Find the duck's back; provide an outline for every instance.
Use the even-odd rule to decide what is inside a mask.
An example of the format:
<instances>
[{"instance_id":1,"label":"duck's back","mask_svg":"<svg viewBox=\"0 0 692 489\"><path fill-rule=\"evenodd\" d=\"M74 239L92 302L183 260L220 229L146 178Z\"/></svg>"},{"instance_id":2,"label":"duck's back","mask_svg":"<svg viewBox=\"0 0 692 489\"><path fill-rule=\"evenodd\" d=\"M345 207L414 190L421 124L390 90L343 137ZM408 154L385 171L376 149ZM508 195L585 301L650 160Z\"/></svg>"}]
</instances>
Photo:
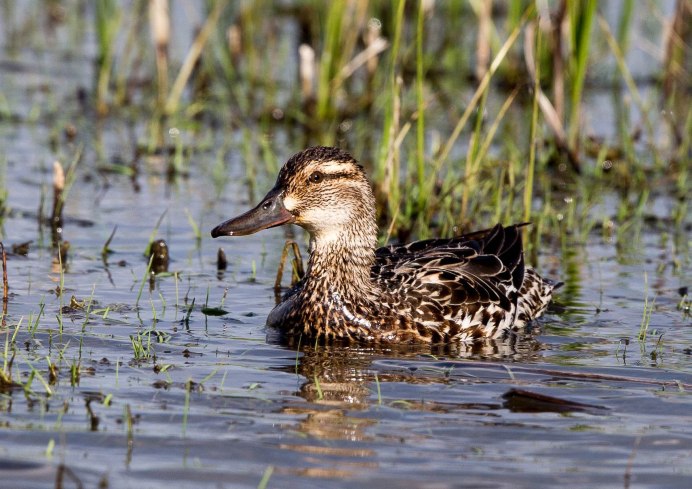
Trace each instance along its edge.
<instances>
[{"instance_id":1,"label":"duck's back","mask_svg":"<svg viewBox=\"0 0 692 489\"><path fill-rule=\"evenodd\" d=\"M535 303L536 309L548 302L549 296L543 301L546 290L538 287L542 280L534 271L525 272L520 230L521 225L504 226L498 225L494 228L448 239L434 239L414 242L407 245L382 247L376 251L376 263L372 270L372 277L384 292L384 300L403 317L407 317L421 336L428 335L432 341L453 339L496 338L503 336L513 327L520 313L524 323L536 316L530 308ZM532 304L522 308L521 291L532 291ZM532 287L523 287L526 275L531 277Z\"/></svg>"}]
</instances>

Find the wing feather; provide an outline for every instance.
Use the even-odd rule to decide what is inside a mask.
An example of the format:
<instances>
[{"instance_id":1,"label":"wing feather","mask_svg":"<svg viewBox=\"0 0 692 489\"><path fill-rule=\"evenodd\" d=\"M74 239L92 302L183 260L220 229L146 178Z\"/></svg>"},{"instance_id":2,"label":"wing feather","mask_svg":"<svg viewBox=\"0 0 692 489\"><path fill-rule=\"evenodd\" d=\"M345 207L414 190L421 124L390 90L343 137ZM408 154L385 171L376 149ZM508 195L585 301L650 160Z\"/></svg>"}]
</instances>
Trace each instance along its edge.
<instances>
[{"instance_id":1,"label":"wing feather","mask_svg":"<svg viewBox=\"0 0 692 489\"><path fill-rule=\"evenodd\" d=\"M431 323L443 319L459 321L470 314L474 314L482 308L494 305L509 313L516 308L518 292L524 277L523 254L519 226L504 227L498 224L494 228L454 238L417 241L404 246L390 246L378 249L372 277L383 283L385 290L400 291L399 304L416 312L422 321Z\"/></svg>"}]
</instances>

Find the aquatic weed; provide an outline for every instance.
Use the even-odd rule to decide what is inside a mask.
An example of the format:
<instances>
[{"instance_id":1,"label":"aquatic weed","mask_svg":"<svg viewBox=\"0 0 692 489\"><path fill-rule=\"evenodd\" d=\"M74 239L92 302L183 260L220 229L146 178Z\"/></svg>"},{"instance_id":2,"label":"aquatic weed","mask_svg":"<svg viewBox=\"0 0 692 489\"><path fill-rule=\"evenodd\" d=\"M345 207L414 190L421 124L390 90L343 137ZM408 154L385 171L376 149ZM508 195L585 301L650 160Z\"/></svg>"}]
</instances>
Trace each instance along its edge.
<instances>
[{"instance_id":1,"label":"aquatic weed","mask_svg":"<svg viewBox=\"0 0 692 489\"><path fill-rule=\"evenodd\" d=\"M151 278L151 273L152 265L155 255L151 254L144 274L142 278L137 296L135 302L135 307L137 307L141 298L146 281Z\"/></svg>"},{"instance_id":2,"label":"aquatic weed","mask_svg":"<svg viewBox=\"0 0 692 489\"><path fill-rule=\"evenodd\" d=\"M268 486L269 481L273 473L274 469L273 465L269 465L265 470L261 479L257 487L257 489L266 489Z\"/></svg>"},{"instance_id":3,"label":"aquatic weed","mask_svg":"<svg viewBox=\"0 0 692 489\"><path fill-rule=\"evenodd\" d=\"M191 378L185 382L185 397L183 406L182 421L182 436L185 437L186 435L187 427L190 405L190 400L193 383Z\"/></svg>"},{"instance_id":4,"label":"aquatic weed","mask_svg":"<svg viewBox=\"0 0 692 489\"><path fill-rule=\"evenodd\" d=\"M645 291L644 304L641 323L640 325L638 337L640 343L644 343L646 339L648 330L650 324L651 316L653 312L656 300L655 296L650 302L648 294L648 279L646 271L644 274L644 281Z\"/></svg>"},{"instance_id":5,"label":"aquatic weed","mask_svg":"<svg viewBox=\"0 0 692 489\"><path fill-rule=\"evenodd\" d=\"M571 110L569 118L569 130L568 139L570 148L575 148L580 132L583 89L586 78L591 43L592 39L591 32L594 18L596 14L597 0L587 0L583 2L568 2L567 8L570 31L569 33L571 42L570 61L572 72L570 87Z\"/></svg>"},{"instance_id":6,"label":"aquatic weed","mask_svg":"<svg viewBox=\"0 0 692 489\"><path fill-rule=\"evenodd\" d=\"M374 376L376 386L378 405L382 405L382 401L381 388L378 376L376 373Z\"/></svg>"},{"instance_id":7,"label":"aquatic weed","mask_svg":"<svg viewBox=\"0 0 692 489\"><path fill-rule=\"evenodd\" d=\"M95 29L98 49L97 62L96 105L97 103L97 110L101 115L105 115L108 111L109 103L109 90L115 56L115 39L121 24L122 16L122 12L117 3L113 0L98 0L95 4Z\"/></svg>"}]
</instances>

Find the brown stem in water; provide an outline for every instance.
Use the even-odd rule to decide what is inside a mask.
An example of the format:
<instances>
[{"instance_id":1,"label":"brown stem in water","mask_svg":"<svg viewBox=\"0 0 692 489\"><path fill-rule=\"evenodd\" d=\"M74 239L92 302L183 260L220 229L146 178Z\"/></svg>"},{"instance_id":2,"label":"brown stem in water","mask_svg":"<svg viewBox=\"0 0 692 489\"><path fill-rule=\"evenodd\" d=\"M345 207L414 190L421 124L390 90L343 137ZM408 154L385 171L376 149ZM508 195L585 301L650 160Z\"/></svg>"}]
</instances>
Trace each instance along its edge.
<instances>
[{"instance_id":1,"label":"brown stem in water","mask_svg":"<svg viewBox=\"0 0 692 489\"><path fill-rule=\"evenodd\" d=\"M64 480L67 478L72 480L75 484L78 489L83 489L84 487L81 481L71 469L67 466L62 463L57 467L56 475L55 488L58 489L64 489Z\"/></svg>"},{"instance_id":2,"label":"brown stem in water","mask_svg":"<svg viewBox=\"0 0 692 489\"><path fill-rule=\"evenodd\" d=\"M55 161L53 165L53 207L51 219L51 226L53 245L56 246L60 240L62 234L63 220L62 213L64 200L63 198L63 194L65 186L65 176L63 168L59 161Z\"/></svg>"},{"instance_id":3,"label":"brown stem in water","mask_svg":"<svg viewBox=\"0 0 692 489\"><path fill-rule=\"evenodd\" d=\"M281 288L281 284L285 263L288 257L289 249L293 250L294 258L292 261L293 269L292 277L299 279L303 277L304 273L302 256L298 245L295 241L287 240L283 248L274 287L275 291L279 291ZM298 280L292 280L291 285L295 284Z\"/></svg>"},{"instance_id":4,"label":"brown stem in water","mask_svg":"<svg viewBox=\"0 0 692 489\"><path fill-rule=\"evenodd\" d=\"M5 319L7 314L7 310L9 294L9 287L7 273L7 268L6 253L3 242L0 242L0 248L2 255L3 281L3 297L2 320L2 327L5 327Z\"/></svg>"},{"instance_id":5,"label":"brown stem in water","mask_svg":"<svg viewBox=\"0 0 692 489\"><path fill-rule=\"evenodd\" d=\"M219 248L217 254L217 271L222 271L227 269L227 264L228 264L226 255L223 249L224 248Z\"/></svg>"}]
</instances>

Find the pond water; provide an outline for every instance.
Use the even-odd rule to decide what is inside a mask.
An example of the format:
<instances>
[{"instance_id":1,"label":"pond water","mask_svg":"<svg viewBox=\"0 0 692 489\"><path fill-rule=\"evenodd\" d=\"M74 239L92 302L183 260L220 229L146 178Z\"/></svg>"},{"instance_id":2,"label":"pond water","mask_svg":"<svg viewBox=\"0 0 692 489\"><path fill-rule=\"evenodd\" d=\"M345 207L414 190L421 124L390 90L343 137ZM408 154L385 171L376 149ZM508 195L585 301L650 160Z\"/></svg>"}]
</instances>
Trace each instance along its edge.
<instances>
[{"instance_id":1,"label":"pond water","mask_svg":"<svg viewBox=\"0 0 692 489\"><path fill-rule=\"evenodd\" d=\"M99 120L81 112L77 87L89 85L92 74L79 56L51 59L28 52L19 64L2 59L2 94L12 99L12 116L0 122L0 166L7 199L2 231L10 292L0 345L15 381L26 386L0 389L0 488L85 487L391 487L689 487L692 475L692 318L681 294L690 286L690 216L677 225L666 219L678 202L661 194L651 201L646 218L619 238L595 229L584 243L576 237L542 244L535 264L543 275L566 282L540 324L539 334L513 344L482 344L457 351L302 345L292 347L276 342L263 325L275 301L273 286L287 230L273 229L243 238L211 241L209 230L218 223L247 209L273 183L260 154L243 148L244 133L228 134L219 129L168 131L172 146L181 137L193 150L182 176L167 178L169 155L139 156L136 175L125 172L146 132L146 121L135 115ZM67 165L82 152L66 199L62 237L71 244L63 268L56 260L49 229L39 218L50 214L54 159ZM152 236L165 240L170 251L169 271L148 279L145 249ZM591 214L612 217L615 205L607 194ZM230 263L224 273L216 271L217 248L223 247ZM260 170L252 193L245 182L248 165ZM302 148L276 145L280 160ZM646 339L638 339L643 317L650 315ZM30 241L27 255L12 252L12 246ZM100 253L115 228L107 256ZM301 245L306 236L293 229Z\"/></svg>"}]
</instances>

